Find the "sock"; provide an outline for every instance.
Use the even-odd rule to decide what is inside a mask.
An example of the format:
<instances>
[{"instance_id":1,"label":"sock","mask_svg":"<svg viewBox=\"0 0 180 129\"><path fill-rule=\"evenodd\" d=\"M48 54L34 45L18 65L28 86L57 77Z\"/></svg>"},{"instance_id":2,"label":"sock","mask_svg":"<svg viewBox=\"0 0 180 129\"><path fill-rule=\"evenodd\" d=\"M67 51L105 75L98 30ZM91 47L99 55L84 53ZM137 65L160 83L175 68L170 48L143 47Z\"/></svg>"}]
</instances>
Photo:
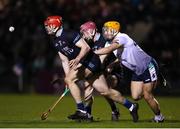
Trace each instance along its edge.
<instances>
[{"instance_id":1,"label":"sock","mask_svg":"<svg viewBox=\"0 0 180 129\"><path fill-rule=\"evenodd\" d=\"M81 103L77 103L77 109L80 110L84 111L85 110L83 102L79 102Z\"/></svg>"},{"instance_id":2,"label":"sock","mask_svg":"<svg viewBox=\"0 0 180 129\"><path fill-rule=\"evenodd\" d=\"M118 111L115 104L113 103L112 102L111 107L112 112L114 112Z\"/></svg>"},{"instance_id":3,"label":"sock","mask_svg":"<svg viewBox=\"0 0 180 129\"><path fill-rule=\"evenodd\" d=\"M161 114L159 110L157 113L154 114L157 115L157 116Z\"/></svg>"},{"instance_id":4,"label":"sock","mask_svg":"<svg viewBox=\"0 0 180 129\"><path fill-rule=\"evenodd\" d=\"M131 111L132 111L133 107L134 107L132 102L131 102L127 99L126 98L123 105Z\"/></svg>"},{"instance_id":5,"label":"sock","mask_svg":"<svg viewBox=\"0 0 180 129\"><path fill-rule=\"evenodd\" d=\"M87 113L91 114L91 106L85 106L85 109Z\"/></svg>"},{"instance_id":6,"label":"sock","mask_svg":"<svg viewBox=\"0 0 180 129\"><path fill-rule=\"evenodd\" d=\"M116 105L114 101L106 97L106 99L111 108L112 112L117 112L118 110L116 107Z\"/></svg>"}]
</instances>

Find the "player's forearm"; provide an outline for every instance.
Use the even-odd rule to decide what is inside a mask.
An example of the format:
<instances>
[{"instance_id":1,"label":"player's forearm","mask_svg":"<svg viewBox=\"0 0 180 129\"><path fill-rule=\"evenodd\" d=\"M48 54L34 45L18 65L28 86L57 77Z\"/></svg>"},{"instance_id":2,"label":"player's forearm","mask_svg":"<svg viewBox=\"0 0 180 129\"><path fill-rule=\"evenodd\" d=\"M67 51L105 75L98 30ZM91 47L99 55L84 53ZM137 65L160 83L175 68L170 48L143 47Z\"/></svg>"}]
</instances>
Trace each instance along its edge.
<instances>
[{"instance_id":1,"label":"player's forearm","mask_svg":"<svg viewBox=\"0 0 180 129\"><path fill-rule=\"evenodd\" d=\"M78 59L79 61L87 55L90 50L90 47L88 45L81 47L81 49L79 55L75 58Z\"/></svg>"},{"instance_id":2,"label":"player's forearm","mask_svg":"<svg viewBox=\"0 0 180 129\"><path fill-rule=\"evenodd\" d=\"M121 45L117 43L111 43L111 45L107 47L105 47L95 51L96 54L101 55L108 54L112 52L120 47L121 47Z\"/></svg>"},{"instance_id":3,"label":"player's forearm","mask_svg":"<svg viewBox=\"0 0 180 129\"><path fill-rule=\"evenodd\" d=\"M96 54L99 55L101 55L108 54L112 51L106 47L105 48L101 48L101 49L95 51Z\"/></svg>"}]
</instances>

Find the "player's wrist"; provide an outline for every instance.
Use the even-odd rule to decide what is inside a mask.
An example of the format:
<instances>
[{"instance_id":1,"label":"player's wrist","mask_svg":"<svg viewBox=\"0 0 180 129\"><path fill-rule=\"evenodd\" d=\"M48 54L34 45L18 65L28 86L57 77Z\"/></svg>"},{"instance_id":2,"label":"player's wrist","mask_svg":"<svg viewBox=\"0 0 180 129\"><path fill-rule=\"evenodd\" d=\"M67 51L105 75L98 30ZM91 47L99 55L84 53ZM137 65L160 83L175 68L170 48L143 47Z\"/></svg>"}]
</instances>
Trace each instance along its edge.
<instances>
[{"instance_id":1,"label":"player's wrist","mask_svg":"<svg viewBox=\"0 0 180 129\"><path fill-rule=\"evenodd\" d=\"M80 62L81 59L78 57L76 57L76 61Z\"/></svg>"}]
</instances>

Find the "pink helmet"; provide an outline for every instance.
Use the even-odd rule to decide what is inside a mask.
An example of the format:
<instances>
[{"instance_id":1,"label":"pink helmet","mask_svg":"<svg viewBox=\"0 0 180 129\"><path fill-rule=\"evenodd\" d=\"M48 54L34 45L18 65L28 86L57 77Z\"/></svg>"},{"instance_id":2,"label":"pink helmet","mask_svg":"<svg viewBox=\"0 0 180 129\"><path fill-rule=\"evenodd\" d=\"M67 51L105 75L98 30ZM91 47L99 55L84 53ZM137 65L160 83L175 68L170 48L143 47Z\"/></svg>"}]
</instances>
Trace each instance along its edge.
<instances>
[{"instance_id":1,"label":"pink helmet","mask_svg":"<svg viewBox=\"0 0 180 129\"><path fill-rule=\"evenodd\" d=\"M90 21L86 22L80 26L80 32L82 32L86 31L90 29L96 30L96 25L93 21Z\"/></svg>"}]
</instances>

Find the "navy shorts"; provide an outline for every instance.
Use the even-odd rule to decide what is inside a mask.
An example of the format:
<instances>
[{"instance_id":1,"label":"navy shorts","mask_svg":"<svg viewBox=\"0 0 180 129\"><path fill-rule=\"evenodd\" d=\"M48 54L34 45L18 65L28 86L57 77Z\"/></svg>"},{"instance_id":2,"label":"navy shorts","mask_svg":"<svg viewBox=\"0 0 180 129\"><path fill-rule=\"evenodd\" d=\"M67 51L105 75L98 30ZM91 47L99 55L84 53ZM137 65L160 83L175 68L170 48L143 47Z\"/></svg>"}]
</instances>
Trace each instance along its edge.
<instances>
[{"instance_id":1,"label":"navy shorts","mask_svg":"<svg viewBox=\"0 0 180 129\"><path fill-rule=\"evenodd\" d=\"M159 70L158 65L154 59L152 59L152 60L149 64L147 69L140 75L138 75L134 73L132 75L132 79L130 80L135 81L144 81L142 82L147 83L152 82L157 80L158 76L158 72Z\"/></svg>"},{"instance_id":2,"label":"navy shorts","mask_svg":"<svg viewBox=\"0 0 180 129\"><path fill-rule=\"evenodd\" d=\"M94 73L100 72L101 70L101 62L99 56L93 53L92 55L82 61L81 60L81 64L87 68Z\"/></svg>"}]
</instances>

